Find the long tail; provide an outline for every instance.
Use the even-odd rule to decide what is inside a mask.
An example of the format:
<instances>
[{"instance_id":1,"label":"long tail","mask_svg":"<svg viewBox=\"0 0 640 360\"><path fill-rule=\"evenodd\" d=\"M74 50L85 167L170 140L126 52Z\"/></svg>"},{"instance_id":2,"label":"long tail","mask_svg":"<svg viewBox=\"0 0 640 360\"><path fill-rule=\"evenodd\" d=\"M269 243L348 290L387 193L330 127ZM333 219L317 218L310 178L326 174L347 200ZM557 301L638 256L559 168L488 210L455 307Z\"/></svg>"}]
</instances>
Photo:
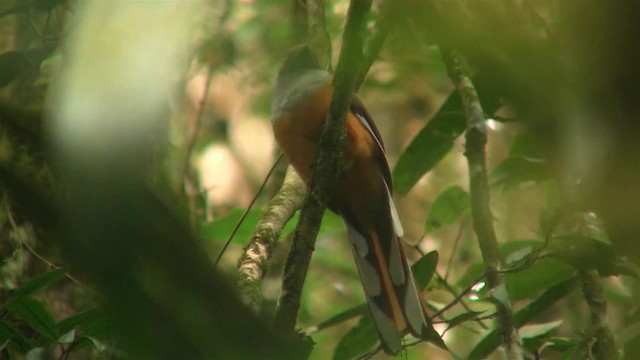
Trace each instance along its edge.
<instances>
[{"instance_id":1,"label":"long tail","mask_svg":"<svg viewBox=\"0 0 640 360\"><path fill-rule=\"evenodd\" d=\"M423 307L410 267L399 239L402 234L402 228L400 224L392 201L389 196L389 213L372 229L366 229L346 214L342 215L347 225L349 238L358 270L373 319L386 352L396 354L402 349L401 338L408 332L419 338L431 341L442 348L446 348L438 334L434 329Z\"/></svg>"}]
</instances>

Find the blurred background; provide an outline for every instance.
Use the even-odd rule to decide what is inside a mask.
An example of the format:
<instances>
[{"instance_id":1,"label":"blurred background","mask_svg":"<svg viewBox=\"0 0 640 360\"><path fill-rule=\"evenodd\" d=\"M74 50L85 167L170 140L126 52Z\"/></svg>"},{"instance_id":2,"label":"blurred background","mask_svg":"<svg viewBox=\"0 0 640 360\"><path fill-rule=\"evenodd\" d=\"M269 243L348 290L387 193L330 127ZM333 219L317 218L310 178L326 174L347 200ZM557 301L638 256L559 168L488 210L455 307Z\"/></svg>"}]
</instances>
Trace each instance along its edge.
<instances>
[{"instance_id":1,"label":"blurred background","mask_svg":"<svg viewBox=\"0 0 640 360\"><path fill-rule=\"evenodd\" d=\"M287 225L271 258L262 287L263 307L257 318L237 301L232 287L239 261L266 203L280 189L286 164L280 163L215 269L212 265L279 154L269 120L272 91L277 71L289 48L314 36L308 14L313 5L323 6L331 64L336 65L349 1L221 0L185 2L128 1L4 0L0 8L0 156L3 206L0 210L1 298L0 358L127 358L136 355L153 358L255 358L261 349L276 347L261 326L274 312L293 223ZM369 35L379 31L384 18L386 39L358 93L380 128L395 181L397 206L404 228L407 254L413 262L436 250L440 260L424 260L436 269L424 293L433 314L455 300L456 304L434 321L451 351L468 358L501 358L491 341L495 309L480 278L484 267L469 213L468 174L464 143L464 112L442 60L442 48L459 50L468 65L487 117L486 165L489 172L492 211L506 279L527 359L612 358L633 353L639 335L636 308L640 189L637 115L638 81L637 6L629 2L563 2L556 0L408 0L402 2L374 1L368 24ZM334 214L326 214L306 281L297 326L314 340L311 359L354 359L371 349L377 337L358 311L350 317L347 312L365 302L341 221ZM452 355L422 342L398 357L412 359L448 359ZM232 316L238 316L238 339L224 350L209 350L231 337ZM616 341L607 358L601 341L609 336ZM236 352L243 347L256 349L255 353ZM241 323L253 329L242 335Z\"/></svg>"}]
</instances>

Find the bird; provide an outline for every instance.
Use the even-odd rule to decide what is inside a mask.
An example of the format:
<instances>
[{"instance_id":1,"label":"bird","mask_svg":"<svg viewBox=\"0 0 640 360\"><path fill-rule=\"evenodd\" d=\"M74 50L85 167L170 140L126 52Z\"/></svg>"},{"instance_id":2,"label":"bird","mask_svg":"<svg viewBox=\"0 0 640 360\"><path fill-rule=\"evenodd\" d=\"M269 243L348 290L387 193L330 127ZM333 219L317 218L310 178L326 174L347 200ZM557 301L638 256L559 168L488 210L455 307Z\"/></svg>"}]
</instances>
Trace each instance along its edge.
<instances>
[{"instance_id":1,"label":"bird","mask_svg":"<svg viewBox=\"0 0 640 360\"><path fill-rule=\"evenodd\" d=\"M339 172L333 194L328 204L328 209L342 217L347 229L347 235L371 315L385 353L396 354L402 350L402 340L405 334L410 333L418 338L428 340L440 347L446 348L427 315L401 242L403 228L391 196L393 189L391 173L385 154L385 146L378 128L361 100L354 93L345 120L345 136L341 146L342 155L339 161ZM275 138L289 162L305 182L309 180L316 155L319 141L332 97L332 74L322 69L309 45L299 45L291 49L278 73L272 99L271 121Z\"/></svg>"}]
</instances>

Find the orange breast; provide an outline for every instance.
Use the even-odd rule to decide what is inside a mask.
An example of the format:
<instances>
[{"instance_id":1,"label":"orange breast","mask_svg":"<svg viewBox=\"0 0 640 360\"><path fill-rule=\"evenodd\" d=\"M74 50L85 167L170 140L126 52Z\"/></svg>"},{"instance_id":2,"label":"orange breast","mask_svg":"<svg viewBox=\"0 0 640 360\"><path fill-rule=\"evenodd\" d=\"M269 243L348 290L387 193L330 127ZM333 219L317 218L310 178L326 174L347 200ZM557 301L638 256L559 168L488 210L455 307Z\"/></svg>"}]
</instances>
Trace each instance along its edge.
<instances>
[{"instance_id":1,"label":"orange breast","mask_svg":"<svg viewBox=\"0 0 640 360\"><path fill-rule=\"evenodd\" d=\"M274 134L278 143L292 165L304 181L308 180L311 171L311 167L315 159L318 143L330 104L332 93L331 83L327 84L308 101L279 119L273 122ZM340 168L345 171L351 167L356 158L371 157L374 140L368 132L350 112L345 119L346 133L346 138L343 144L343 154Z\"/></svg>"}]
</instances>

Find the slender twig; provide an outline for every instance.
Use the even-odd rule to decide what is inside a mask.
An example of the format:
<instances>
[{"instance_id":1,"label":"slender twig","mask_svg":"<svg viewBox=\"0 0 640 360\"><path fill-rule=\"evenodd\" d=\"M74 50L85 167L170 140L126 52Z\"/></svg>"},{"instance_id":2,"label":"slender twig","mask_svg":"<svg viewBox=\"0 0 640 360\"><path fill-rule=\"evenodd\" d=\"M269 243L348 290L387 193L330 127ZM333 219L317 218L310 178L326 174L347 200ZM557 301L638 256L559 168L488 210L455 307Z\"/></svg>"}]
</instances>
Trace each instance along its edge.
<instances>
[{"instance_id":1,"label":"slender twig","mask_svg":"<svg viewBox=\"0 0 640 360\"><path fill-rule=\"evenodd\" d=\"M197 137L201 127L202 119L206 107L212 80L214 68L210 65L208 69L203 96L199 104L198 111L195 118L193 127L188 130L185 151L182 161L181 170L185 190L190 189L196 189L196 182L193 177L193 172L191 168L191 155L194 149ZM197 195L187 193L192 228L195 227L196 217L196 199ZM197 194L197 191L193 190L193 192Z\"/></svg>"},{"instance_id":2,"label":"slender twig","mask_svg":"<svg viewBox=\"0 0 640 360\"><path fill-rule=\"evenodd\" d=\"M262 302L260 290L260 284L266 272L266 266L272 254L272 250L276 245L281 232L284 227L301 205L306 192L306 185L300 178L290 165L281 189L269 202L260 218L250 241L238 263L238 276L236 280L243 302L251 307L255 312L259 312Z\"/></svg>"},{"instance_id":3,"label":"slender twig","mask_svg":"<svg viewBox=\"0 0 640 360\"><path fill-rule=\"evenodd\" d=\"M597 270L581 270L579 274L582 286L582 290L585 300L589 307L591 322L591 334L596 340L593 344L591 349L596 359L603 360L618 359L616 346L614 338L610 329L606 322L607 305L602 286L598 274Z\"/></svg>"},{"instance_id":4,"label":"slender twig","mask_svg":"<svg viewBox=\"0 0 640 360\"><path fill-rule=\"evenodd\" d=\"M191 166L191 156L195 147L196 141L201 128L205 111L207 107L207 102L209 95L214 71L217 64L210 63L207 68L207 76L204 90L192 128L187 130L187 136L184 155L179 169L182 176L183 184L186 193L189 189L193 189L191 194L187 193L192 230L194 227L195 229L198 191L195 190L197 186ZM214 40L224 37L223 29L230 15L231 0L225 0L222 5L222 9L218 20L217 29Z\"/></svg>"},{"instance_id":5,"label":"slender twig","mask_svg":"<svg viewBox=\"0 0 640 360\"><path fill-rule=\"evenodd\" d=\"M466 147L465 154L467 158L469 173L472 221L486 269L487 283L492 292L497 311L498 324L501 328L502 342L506 349L506 358L510 360L522 359L522 344L513 320L513 313L506 286L499 272L500 260L497 240L493 224L493 216L491 212L488 180L485 159L485 147L487 140L484 112L480 103L475 87L470 78L467 70L458 54L449 49L442 49L443 59L449 74L461 98L465 112L467 123L465 138Z\"/></svg>"},{"instance_id":6,"label":"slender twig","mask_svg":"<svg viewBox=\"0 0 640 360\"><path fill-rule=\"evenodd\" d=\"M472 311L468 304L463 300L464 294L461 295L456 293L456 292L453 288L441 274L436 270L434 273L438 278L440 282L451 295L454 296L454 302L456 298L466 311ZM417 244L412 247L422 256L426 255L424 251L420 248L418 244ZM487 326L481 321L477 321L480 326L484 329L487 329ZM479 281L477 281L468 286L471 288ZM436 309L436 313L440 311L439 309ZM421 237L424 237L424 233Z\"/></svg>"},{"instance_id":7,"label":"slender twig","mask_svg":"<svg viewBox=\"0 0 640 360\"><path fill-rule=\"evenodd\" d=\"M18 229L19 225L17 224L13 214L7 203L7 211L9 222L13 231L15 235L19 240L20 246L24 246L30 253L45 264L51 269L58 270L62 268L38 253L34 248L29 245L27 239L22 238ZM93 294L101 297L102 295L96 291L84 284L68 272L64 272L66 277L77 285L84 289Z\"/></svg>"},{"instance_id":8,"label":"slender twig","mask_svg":"<svg viewBox=\"0 0 640 360\"><path fill-rule=\"evenodd\" d=\"M299 307L302 291L323 213L332 195L339 171L339 159L341 155L340 144L345 135L345 118L355 86L356 78L361 65L366 21L371 5L372 0L352 0L349 7L341 51L333 83L334 90L326 122L319 141L317 156L309 182L309 191L301 210L300 219L294 232L292 245L285 263L281 296L278 301L274 322L275 327L286 334L293 332Z\"/></svg>"},{"instance_id":9,"label":"slender twig","mask_svg":"<svg viewBox=\"0 0 640 360\"><path fill-rule=\"evenodd\" d=\"M355 89L358 90L362 84L373 63L378 56L382 48L394 22L392 18L392 11L397 4L396 4L389 0L384 0L381 5L379 18L376 22L371 32L371 35L368 40L364 49L363 65L356 83Z\"/></svg>"},{"instance_id":10,"label":"slender twig","mask_svg":"<svg viewBox=\"0 0 640 360\"><path fill-rule=\"evenodd\" d=\"M471 291L474 286L479 282L483 280L487 276L486 272L476 279L462 291L450 302L436 313L430 317L434 319L442 314L448 310L461 301L464 296Z\"/></svg>"},{"instance_id":11,"label":"slender twig","mask_svg":"<svg viewBox=\"0 0 640 360\"><path fill-rule=\"evenodd\" d=\"M320 64L324 65L328 64L330 69L332 54L331 38L325 24L325 0L306 0L308 28L308 43L311 48L320 61Z\"/></svg>"},{"instance_id":12,"label":"slender twig","mask_svg":"<svg viewBox=\"0 0 640 360\"><path fill-rule=\"evenodd\" d=\"M442 279L446 282L450 273L450 269L452 268L452 263L458 247L461 238L465 228L466 228L466 219L464 219L460 222L459 227L453 245L450 256L449 257L445 271L444 277Z\"/></svg>"},{"instance_id":13,"label":"slender twig","mask_svg":"<svg viewBox=\"0 0 640 360\"><path fill-rule=\"evenodd\" d=\"M216 267L224 254L228 246L231 242L235 236L238 230L244 221L263 190L282 157L282 153L280 153L274 162L272 166L258 189L255 193L254 196L249 204L236 224L220 252L214 263L215 268Z\"/></svg>"}]
</instances>

